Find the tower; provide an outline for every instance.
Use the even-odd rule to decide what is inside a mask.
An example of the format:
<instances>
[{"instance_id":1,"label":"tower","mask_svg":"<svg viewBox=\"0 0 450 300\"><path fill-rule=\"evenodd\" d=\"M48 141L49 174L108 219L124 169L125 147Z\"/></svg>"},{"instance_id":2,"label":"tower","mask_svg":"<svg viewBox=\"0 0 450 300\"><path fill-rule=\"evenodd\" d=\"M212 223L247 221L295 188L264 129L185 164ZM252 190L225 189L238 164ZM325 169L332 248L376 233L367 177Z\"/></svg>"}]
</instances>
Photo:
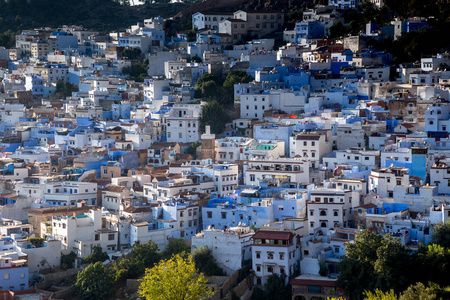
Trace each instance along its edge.
<instances>
[{"instance_id":1,"label":"tower","mask_svg":"<svg viewBox=\"0 0 450 300\"><path fill-rule=\"evenodd\" d=\"M215 135L210 133L210 125L206 125L205 128L205 133L201 135L201 144L202 145L197 148L197 158L200 159L211 159L214 163L215 159Z\"/></svg>"}]
</instances>

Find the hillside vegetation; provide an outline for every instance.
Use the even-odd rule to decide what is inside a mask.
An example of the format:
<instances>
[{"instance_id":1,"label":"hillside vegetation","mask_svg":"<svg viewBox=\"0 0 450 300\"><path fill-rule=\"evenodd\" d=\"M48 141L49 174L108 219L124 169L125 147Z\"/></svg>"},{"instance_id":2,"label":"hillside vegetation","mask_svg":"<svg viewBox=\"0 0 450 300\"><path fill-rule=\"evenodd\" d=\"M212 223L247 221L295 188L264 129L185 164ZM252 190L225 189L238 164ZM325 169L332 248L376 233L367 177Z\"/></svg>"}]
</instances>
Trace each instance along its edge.
<instances>
[{"instance_id":1,"label":"hillside vegetation","mask_svg":"<svg viewBox=\"0 0 450 300\"><path fill-rule=\"evenodd\" d=\"M155 16L170 17L175 15L180 11L189 5L180 3L170 4L149 4L138 6L124 6L110 0L11 0L6 1L0 1L0 45L8 47L14 46L11 37L18 31L24 29L30 29L42 27L57 27L63 25L81 25L86 28L103 31L111 31L125 28L137 22L141 22L146 18L150 18Z\"/></svg>"}]
</instances>

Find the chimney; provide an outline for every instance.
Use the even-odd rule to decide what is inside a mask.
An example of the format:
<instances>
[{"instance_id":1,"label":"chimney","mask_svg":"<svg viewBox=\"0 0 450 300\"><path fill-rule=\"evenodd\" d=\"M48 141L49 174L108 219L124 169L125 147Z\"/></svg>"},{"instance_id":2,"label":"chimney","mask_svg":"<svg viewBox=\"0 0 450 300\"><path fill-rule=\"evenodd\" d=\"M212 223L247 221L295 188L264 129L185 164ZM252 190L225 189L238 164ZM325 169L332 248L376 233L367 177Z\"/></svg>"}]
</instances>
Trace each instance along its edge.
<instances>
[{"instance_id":1,"label":"chimney","mask_svg":"<svg viewBox=\"0 0 450 300\"><path fill-rule=\"evenodd\" d=\"M205 125L205 134L208 134L209 136L210 132L210 125Z\"/></svg>"}]
</instances>

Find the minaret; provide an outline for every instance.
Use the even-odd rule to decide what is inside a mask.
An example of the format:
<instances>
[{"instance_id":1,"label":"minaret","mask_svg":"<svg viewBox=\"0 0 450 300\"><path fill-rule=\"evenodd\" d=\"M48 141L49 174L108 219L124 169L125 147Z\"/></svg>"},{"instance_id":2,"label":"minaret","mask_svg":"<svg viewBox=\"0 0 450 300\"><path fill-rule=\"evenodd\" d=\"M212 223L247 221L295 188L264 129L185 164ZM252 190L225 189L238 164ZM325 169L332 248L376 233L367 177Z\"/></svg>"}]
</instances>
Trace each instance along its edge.
<instances>
[{"instance_id":1,"label":"minaret","mask_svg":"<svg viewBox=\"0 0 450 300\"><path fill-rule=\"evenodd\" d=\"M200 159L211 159L214 163L215 159L215 135L210 133L210 125L205 125L205 133L201 135L201 144L202 145L197 148L197 158Z\"/></svg>"}]
</instances>

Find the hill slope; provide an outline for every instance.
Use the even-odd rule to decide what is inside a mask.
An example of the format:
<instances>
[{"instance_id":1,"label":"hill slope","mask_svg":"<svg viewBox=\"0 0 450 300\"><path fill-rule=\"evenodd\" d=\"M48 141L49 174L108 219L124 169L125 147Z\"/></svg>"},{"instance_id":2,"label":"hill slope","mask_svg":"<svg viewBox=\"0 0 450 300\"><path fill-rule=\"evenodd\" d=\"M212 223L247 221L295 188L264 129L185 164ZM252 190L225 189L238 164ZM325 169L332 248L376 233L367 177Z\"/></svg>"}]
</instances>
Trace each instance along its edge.
<instances>
[{"instance_id":1,"label":"hill slope","mask_svg":"<svg viewBox=\"0 0 450 300\"><path fill-rule=\"evenodd\" d=\"M84 27L96 30L113 30L122 29L145 19L156 16L169 17L175 15L180 11L189 5L179 3L173 4L148 4L140 6L123 6L110 0L8 0L8 2L0 1L0 33L9 30L16 31L22 29L27 29L41 27L55 27L63 25L83 25Z\"/></svg>"}]
</instances>

